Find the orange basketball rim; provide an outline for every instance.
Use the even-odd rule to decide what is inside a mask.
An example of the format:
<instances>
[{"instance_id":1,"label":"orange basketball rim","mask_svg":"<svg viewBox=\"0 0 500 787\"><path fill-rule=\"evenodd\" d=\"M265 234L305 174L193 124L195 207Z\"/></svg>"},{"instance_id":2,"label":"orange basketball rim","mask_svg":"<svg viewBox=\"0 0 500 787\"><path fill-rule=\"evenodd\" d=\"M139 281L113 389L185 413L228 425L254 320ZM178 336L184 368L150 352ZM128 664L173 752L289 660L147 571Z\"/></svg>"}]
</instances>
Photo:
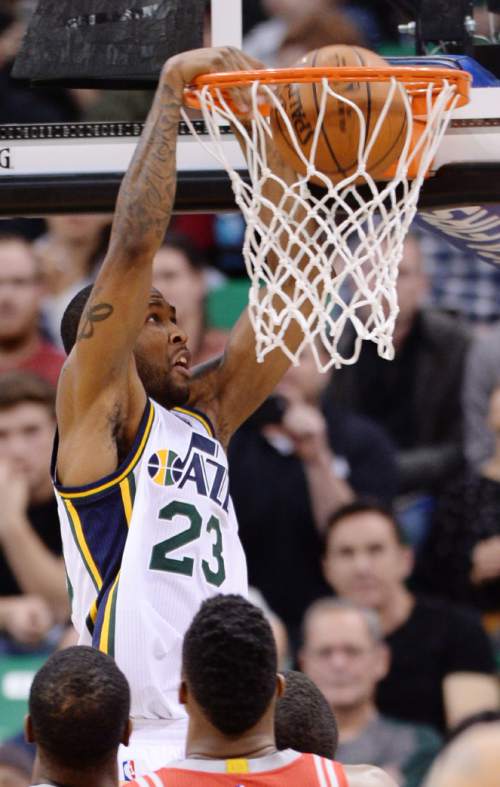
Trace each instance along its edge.
<instances>
[{"instance_id":1,"label":"orange basketball rim","mask_svg":"<svg viewBox=\"0 0 500 787\"><path fill-rule=\"evenodd\" d=\"M206 74L198 76L192 86L185 89L184 100L185 105L196 109L200 108L199 92L204 89L208 90L215 105L221 105L221 98L238 117L238 110L231 98L231 90L238 88L249 88L256 82L265 86L288 84L321 82L326 79L330 82L379 82L396 80L409 97L414 121L411 147L415 146L425 127L425 122L429 108L429 97L432 105L433 99L438 96L445 86L453 86L454 90L449 106L453 103L455 108L466 105L470 98L471 74L461 70L423 66L399 67L314 67L306 66L277 69L266 69ZM259 103L259 111L264 115L269 114L271 106L264 100ZM410 178L418 171L419 159L415 156L408 174ZM392 177L396 167L394 163L384 174L384 180Z\"/></svg>"}]
</instances>

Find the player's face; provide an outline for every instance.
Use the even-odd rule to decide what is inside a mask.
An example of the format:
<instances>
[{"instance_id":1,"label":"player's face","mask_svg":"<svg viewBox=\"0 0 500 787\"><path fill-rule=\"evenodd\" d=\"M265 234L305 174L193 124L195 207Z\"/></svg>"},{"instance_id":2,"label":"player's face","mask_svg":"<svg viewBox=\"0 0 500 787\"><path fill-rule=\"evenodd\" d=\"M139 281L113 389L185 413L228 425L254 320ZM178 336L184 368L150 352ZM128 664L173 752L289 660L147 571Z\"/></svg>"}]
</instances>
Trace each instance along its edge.
<instances>
[{"instance_id":1,"label":"player's face","mask_svg":"<svg viewBox=\"0 0 500 787\"><path fill-rule=\"evenodd\" d=\"M165 407L172 407L184 404L189 397L190 383L190 354L187 348L187 337L177 324L175 308L168 304L158 291L152 289L144 326L139 336L134 351L138 373L148 395Z\"/></svg>"},{"instance_id":2,"label":"player's face","mask_svg":"<svg viewBox=\"0 0 500 787\"><path fill-rule=\"evenodd\" d=\"M409 574L412 564L411 551L399 543L394 533L392 525L383 515L376 512L361 512L347 517L336 525L329 535L323 566L325 578L340 596L367 607L381 609L386 605Z\"/></svg>"},{"instance_id":3,"label":"player's face","mask_svg":"<svg viewBox=\"0 0 500 787\"><path fill-rule=\"evenodd\" d=\"M31 494L36 496L37 492L48 487L50 460L55 427L55 421L53 415L45 405L31 402L23 402L0 412L0 462L6 461L15 472L23 476L27 481Z\"/></svg>"},{"instance_id":4,"label":"player's face","mask_svg":"<svg viewBox=\"0 0 500 787\"><path fill-rule=\"evenodd\" d=\"M362 615L355 610L324 610L313 613L307 624L305 632L305 642L300 657L302 669L316 684L325 696L333 710L354 708L372 700L376 685L386 674L388 663L388 656L385 647L379 643L375 642Z\"/></svg>"},{"instance_id":5,"label":"player's face","mask_svg":"<svg viewBox=\"0 0 500 787\"><path fill-rule=\"evenodd\" d=\"M0 341L16 343L36 328L40 304L41 293L37 273L36 262L28 247L16 240L0 243Z\"/></svg>"}]
</instances>

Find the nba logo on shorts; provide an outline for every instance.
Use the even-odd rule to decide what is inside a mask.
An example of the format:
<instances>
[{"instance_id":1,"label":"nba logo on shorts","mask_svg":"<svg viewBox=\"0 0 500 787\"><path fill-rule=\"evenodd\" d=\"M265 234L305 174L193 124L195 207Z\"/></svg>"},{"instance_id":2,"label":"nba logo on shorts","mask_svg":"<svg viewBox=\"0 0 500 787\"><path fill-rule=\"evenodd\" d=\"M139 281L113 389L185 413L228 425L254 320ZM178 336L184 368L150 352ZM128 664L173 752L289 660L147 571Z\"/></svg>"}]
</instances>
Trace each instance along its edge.
<instances>
[{"instance_id":1,"label":"nba logo on shorts","mask_svg":"<svg viewBox=\"0 0 500 787\"><path fill-rule=\"evenodd\" d=\"M127 760L122 763L123 769L123 777L124 781L133 781L136 777L136 773L135 764L134 760Z\"/></svg>"}]
</instances>

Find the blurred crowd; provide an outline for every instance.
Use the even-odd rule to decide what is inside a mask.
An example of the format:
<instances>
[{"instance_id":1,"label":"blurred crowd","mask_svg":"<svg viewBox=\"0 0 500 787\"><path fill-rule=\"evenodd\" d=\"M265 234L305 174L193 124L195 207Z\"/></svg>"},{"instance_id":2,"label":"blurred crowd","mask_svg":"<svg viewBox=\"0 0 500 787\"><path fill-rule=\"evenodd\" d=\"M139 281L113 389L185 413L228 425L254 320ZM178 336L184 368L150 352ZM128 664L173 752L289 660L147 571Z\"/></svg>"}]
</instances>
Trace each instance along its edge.
<instances>
[{"instance_id":1,"label":"blurred crowd","mask_svg":"<svg viewBox=\"0 0 500 787\"><path fill-rule=\"evenodd\" d=\"M300 366L291 368L275 392L236 434L229 449L231 486L255 600L271 621L282 668L297 666L319 686L338 719L340 761L347 763L370 762L388 769L403 787L418 787L449 730L473 713L499 709L497 673L500 662L500 270L459 251L415 226L406 240L397 288L400 308L395 331L395 360L381 360L373 344L365 343L357 364L319 375L310 352L304 353ZM63 310L75 293L94 279L107 247L111 217L102 214L0 221L0 660L30 653L46 654L75 640L69 621L69 601L50 466L55 426L55 385L65 359L58 328ZM154 263L154 284L177 309L178 323L187 333L194 364L223 352L235 283L243 276L242 248L244 225L240 214L176 216ZM397 35L398 14L395 3L276 0L245 2L246 51L270 65L289 65L311 49L333 43L357 44L397 55L409 45ZM33 3L0 3L0 123L53 122L93 119L141 119L147 111L149 94L105 94L98 91L32 90L13 84L8 73ZM9 743L0 748L0 775L6 762L20 771L32 753ZM346 348L355 339L345 331Z\"/></svg>"}]
</instances>

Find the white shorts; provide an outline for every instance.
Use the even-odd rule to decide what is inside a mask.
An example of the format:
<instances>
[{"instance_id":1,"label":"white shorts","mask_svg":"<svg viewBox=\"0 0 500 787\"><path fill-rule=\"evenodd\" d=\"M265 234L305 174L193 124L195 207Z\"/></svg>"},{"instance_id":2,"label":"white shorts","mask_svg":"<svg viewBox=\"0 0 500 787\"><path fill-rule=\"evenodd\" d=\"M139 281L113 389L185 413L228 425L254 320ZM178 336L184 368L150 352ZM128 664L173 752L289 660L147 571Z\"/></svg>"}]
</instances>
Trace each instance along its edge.
<instances>
[{"instance_id":1,"label":"white shorts","mask_svg":"<svg viewBox=\"0 0 500 787\"><path fill-rule=\"evenodd\" d=\"M145 773L157 770L172 761L185 758L185 748L188 722L187 718L164 720L133 720L133 728L131 738L128 746L120 745L118 752L119 781L130 781Z\"/></svg>"}]
</instances>

